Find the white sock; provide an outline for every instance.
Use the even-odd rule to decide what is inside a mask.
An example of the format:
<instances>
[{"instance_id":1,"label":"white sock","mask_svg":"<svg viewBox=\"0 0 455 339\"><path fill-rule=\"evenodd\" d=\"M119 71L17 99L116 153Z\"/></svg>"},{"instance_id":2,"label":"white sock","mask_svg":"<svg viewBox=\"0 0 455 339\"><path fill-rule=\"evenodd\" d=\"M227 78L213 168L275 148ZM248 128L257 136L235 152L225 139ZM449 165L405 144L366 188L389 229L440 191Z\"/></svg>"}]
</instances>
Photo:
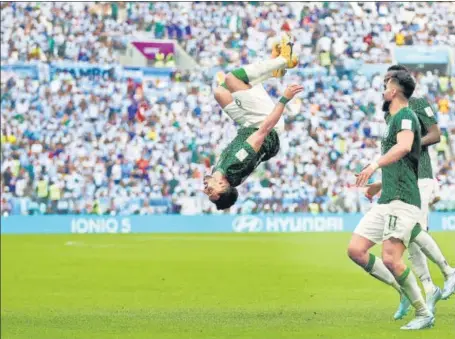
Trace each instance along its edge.
<instances>
[{"instance_id":1,"label":"white sock","mask_svg":"<svg viewBox=\"0 0 455 339\"><path fill-rule=\"evenodd\" d=\"M249 65L243 66L243 68L248 77L249 83L254 84L260 78L262 79L266 77L263 81L268 78L272 77L272 72L277 69L284 68L287 62L287 60L283 57L279 56L279 57L272 59L262 60Z\"/></svg>"},{"instance_id":2,"label":"white sock","mask_svg":"<svg viewBox=\"0 0 455 339\"><path fill-rule=\"evenodd\" d=\"M422 315L425 316L430 314L430 313L425 303L423 296L419 287L415 276L408 267L401 276L397 279L404 293L408 298L413 306L416 310L416 316Z\"/></svg>"},{"instance_id":3,"label":"white sock","mask_svg":"<svg viewBox=\"0 0 455 339\"><path fill-rule=\"evenodd\" d=\"M434 293L436 287L433 282L430 274L428 266L427 259L425 255L421 250L419 246L413 241L409 246L408 250L410 255L409 258L412 264L412 267L415 274L422 283L425 293L427 296Z\"/></svg>"},{"instance_id":4,"label":"white sock","mask_svg":"<svg viewBox=\"0 0 455 339\"><path fill-rule=\"evenodd\" d=\"M386 267L381 259L377 257L370 253L370 257L369 262L365 270L371 275L377 279L391 286L397 290L401 294L400 286L391 272Z\"/></svg>"},{"instance_id":5,"label":"white sock","mask_svg":"<svg viewBox=\"0 0 455 339\"><path fill-rule=\"evenodd\" d=\"M445 278L446 278L455 271L455 269L450 266L441 251L439 247L432 237L425 231L421 231L415 238L413 241L416 243L429 259L433 261L440 269Z\"/></svg>"},{"instance_id":6,"label":"white sock","mask_svg":"<svg viewBox=\"0 0 455 339\"><path fill-rule=\"evenodd\" d=\"M263 76L258 78L254 80L249 82L250 85L253 86L254 86L263 82L267 80L272 76L268 74L264 74Z\"/></svg>"}]
</instances>

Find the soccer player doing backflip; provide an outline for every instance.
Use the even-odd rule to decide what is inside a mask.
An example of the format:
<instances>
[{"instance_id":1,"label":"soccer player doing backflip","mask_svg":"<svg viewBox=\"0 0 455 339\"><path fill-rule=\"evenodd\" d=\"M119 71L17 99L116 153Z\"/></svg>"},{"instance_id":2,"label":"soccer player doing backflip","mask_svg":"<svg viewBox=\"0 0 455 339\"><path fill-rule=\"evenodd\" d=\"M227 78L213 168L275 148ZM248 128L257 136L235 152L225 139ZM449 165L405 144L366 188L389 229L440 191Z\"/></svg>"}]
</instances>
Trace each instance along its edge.
<instances>
[{"instance_id":1,"label":"soccer player doing backflip","mask_svg":"<svg viewBox=\"0 0 455 339\"><path fill-rule=\"evenodd\" d=\"M212 174L204 177L204 192L219 210L227 209L235 203L238 197L237 187L254 171L261 162L267 161L277 154L280 146L279 139L279 132L285 129L282 117L286 105L295 95L303 90L302 86L295 84L287 87L278 103L275 104L264 88L262 82L272 77L282 77L287 69L296 67L299 61L293 54L293 44L290 36L284 36L280 43L274 46L271 59L261 61L236 69L227 75L224 84L216 89L214 94L216 100L223 110L227 114L240 126L237 135L223 151L213 169Z\"/></svg>"}]
</instances>

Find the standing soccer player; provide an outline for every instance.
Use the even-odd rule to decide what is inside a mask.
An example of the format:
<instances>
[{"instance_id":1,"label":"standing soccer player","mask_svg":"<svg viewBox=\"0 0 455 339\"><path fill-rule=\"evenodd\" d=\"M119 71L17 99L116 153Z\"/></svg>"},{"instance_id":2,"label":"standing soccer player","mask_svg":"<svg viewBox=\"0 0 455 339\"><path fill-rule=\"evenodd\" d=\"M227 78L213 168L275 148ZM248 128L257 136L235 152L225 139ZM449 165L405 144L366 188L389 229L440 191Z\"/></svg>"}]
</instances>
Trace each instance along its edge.
<instances>
[{"instance_id":1,"label":"standing soccer player","mask_svg":"<svg viewBox=\"0 0 455 339\"><path fill-rule=\"evenodd\" d=\"M224 84L215 90L215 98L224 111L237 123L241 126L236 137L223 151L211 175L204 178L204 192L219 210L227 209L235 203L238 197L237 187L255 170L260 163L269 160L279 152L279 137L277 131L284 129L284 122L282 116L285 106L295 95L303 90L302 86L292 85L287 88L279 102L275 104L264 88L261 83L272 76L277 77L284 75L286 68L294 68L298 63L292 52L293 45L289 37L284 37L279 46L275 46L271 59L257 62L235 70L228 74Z\"/></svg>"},{"instance_id":2,"label":"standing soccer player","mask_svg":"<svg viewBox=\"0 0 455 339\"><path fill-rule=\"evenodd\" d=\"M390 112L391 117L381 143L382 155L378 160L365 168L357 177L357 186L364 186L370 177L378 168L382 168L382 193L378 203L364 216L355 230L348 248L349 257L374 277L394 287L399 293L403 292L408 298L416 311L416 318L400 329L409 330L416 330L434 326L434 316L427 307L416 279L410 268L406 266L403 260L403 255L410 242L420 234L420 227L415 225L420 221L420 195L417 181L420 152L420 125L416 116L408 106L408 100L412 95L415 88L415 82L410 74L404 71L397 71L392 73L385 87L383 108ZM367 251L377 243L382 243L382 260Z\"/></svg>"},{"instance_id":3,"label":"standing soccer player","mask_svg":"<svg viewBox=\"0 0 455 339\"><path fill-rule=\"evenodd\" d=\"M441 298L446 299L455 292L455 269L450 266L433 238L423 236L419 238L422 243L412 242L409 246L409 251L412 267L417 276L421 280L426 296L426 303L432 313L435 314L435 305ZM422 216L420 223L424 231L428 231L429 208L436 196L437 188L437 183L433 176L433 172L428 147L440 141L440 131L432 108L426 99L422 97L411 97L409 101L409 106L415 113L421 125L421 151L419 163L418 178L418 183L421 199L421 204ZM444 288L442 292L433 282L429 270L425 254L434 262L438 265L445 279ZM402 298L398 309L394 316L395 319L401 319L409 312L410 304L407 298ZM399 65L394 65L389 68L384 80L386 85L393 72L400 71L410 72L405 66ZM367 195L372 196L378 193L380 186L368 188ZM387 111L385 118L387 122L392 117Z\"/></svg>"}]
</instances>

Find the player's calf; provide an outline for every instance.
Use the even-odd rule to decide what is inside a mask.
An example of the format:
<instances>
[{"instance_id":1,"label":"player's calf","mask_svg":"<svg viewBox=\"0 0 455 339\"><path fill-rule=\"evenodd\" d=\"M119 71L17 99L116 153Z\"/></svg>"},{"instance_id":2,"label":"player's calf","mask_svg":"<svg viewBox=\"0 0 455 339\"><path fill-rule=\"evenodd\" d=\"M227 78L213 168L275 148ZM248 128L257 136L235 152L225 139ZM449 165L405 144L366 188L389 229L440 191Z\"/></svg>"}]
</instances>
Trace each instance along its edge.
<instances>
[{"instance_id":1,"label":"player's calf","mask_svg":"<svg viewBox=\"0 0 455 339\"><path fill-rule=\"evenodd\" d=\"M394 288L397 292L401 294L400 287L391 272L385 266L381 259L370 253L368 251L375 243L357 234L353 234L351 241L348 247L347 253L350 258L357 264L362 267L365 271L378 280Z\"/></svg>"},{"instance_id":2,"label":"player's calf","mask_svg":"<svg viewBox=\"0 0 455 339\"><path fill-rule=\"evenodd\" d=\"M394 275L397 281L404 293L409 299L412 305L416 310L416 317L433 317L425 302L417 282L416 278L409 267L406 267L402 259L404 252L406 248L402 241L391 237L383 242L383 257L384 263L387 267Z\"/></svg>"},{"instance_id":3,"label":"player's calf","mask_svg":"<svg viewBox=\"0 0 455 339\"><path fill-rule=\"evenodd\" d=\"M425 293L427 306L432 313L435 314L436 308L436 303L441 299L442 295L440 288L435 285L432 280L428 266L427 259L425 255L421 250L419 246L413 241L409 246L409 258L412 265L413 270L415 274L422 283Z\"/></svg>"},{"instance_id":4,"label":"player's calf","mask_svg":"<svg viewBox=\"0 0 455 339\"><path fill-rule=\"evenodd\" d=\"M383 250L382 259L384 263L388 270L393 273L395 277L397 277L401 275L406 270L406 266L403 261L400 254L404 253L402 252L384 248Z\"/></svg>"},{"instance_id":5,"label":"player's calf","mask_svg":"<svg viewBox=\"0 0 455 339\"><path fill-rule=\"evenodd\" d=\"M225 85L232 94L238 91L246 90L272 77L274 71L286 68L288 62L287 57L279 56L274 58L259 61L234 70L227 75L225 81ZM294 67L298 64L296 63L292 66Z\"/></svg>"},{"instance_id":6,"label":"player's calf","mask_svg":"<svg viewBox=\"0 0 455 339\"><path fill-rule=\"evenodd\" d=\"M348 246L347 253L350 259L360 266L364 268L367 266L369 259L369 255L368 250L374 245L369 240L359 236L354 233Z\"/></svg>"},{"instance_id":7,"label":"player's calf","mask_svg":"<svg viewBox=\"0 0 455 339\"><path fill-rule=\"evenodd\" d=\"M445 278L454 273L455 269L449 265L445 257L437 244L431 236L431 235L421 229L421 227L418 223L414 228L412 237L412 241L418 245L425 255L437 265L438 265L441 271Z\"/></svg>"}]
</instances>

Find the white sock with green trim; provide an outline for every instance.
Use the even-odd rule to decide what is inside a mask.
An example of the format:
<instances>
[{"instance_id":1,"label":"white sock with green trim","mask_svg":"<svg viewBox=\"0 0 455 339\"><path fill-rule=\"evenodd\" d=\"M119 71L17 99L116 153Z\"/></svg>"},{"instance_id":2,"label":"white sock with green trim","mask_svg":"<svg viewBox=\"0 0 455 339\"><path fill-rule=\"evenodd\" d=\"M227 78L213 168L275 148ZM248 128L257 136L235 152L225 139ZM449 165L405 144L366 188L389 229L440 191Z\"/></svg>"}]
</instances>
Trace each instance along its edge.
<instances>
[{"instance_id":1,"label":"white sock with green trim","mask_svg":"<svg viewBox=\"0 0 455 339\"><path fill-rule=\"evenodd\" d=\"M401 290L400 286L391 272L386 267L381 259L370 253L369 256L369 261L365 269L370 275L383 282L391 286L397 290L401 295Z\"/></svg>"},{"instance_id":2,"label":"white sock with green trim","mask_svg":"<svg viewBox=\"0 0 455 339\"><path fill-rule=\"evenodd\" d=\"M401 287L403 292L408 298L413 306L416 310L416 316L427 316L432 314L428 309L425 303L423 296L419 287L415 276L412 272L409 266L402 274L397 280Z\"/></svg>"},{"instance_id":3,"label":"white sock with green trim","mask_svg":"<svg viewBox=\"0 0 455 339\"><path fill-rule=\"evenodd\" d=\"M415 242L411 242L408 249L409 251L409 258L412 264L412 268L415 274L422 283L426 296L433 294L436 289L436 287L432 280L428 266L427 259L425 255L420 248Z\"/></svg>"},{"instance_id":4,"label":"white sock with green trim","mask_svg":"<svg viewBox=\"0 0 455 339\"><path fill-rule=\"evenodd\" d=\"M252 86L254 86L263 82L269 79L270 77L271 79L271 75L267 74L262 75L264 76L258 78L254 80L249 83Z\"/></svg>"},{"instance_id":5,"label":"white sock with green trim","mask_svg":"<svg viewBox=\"0 0 455 339\"><path fill-rule=\"evenodd\" d=\"M421 231L413 240L420 248L426 256L436 264L440 269L445 278L446 278L455 271L455 269L450 266L441 251L439 247L433 238L425 231Z\"/></svg>"},{"instance_id":6,"label":"white sock with green trim","mask_svg":"<svg viewBox=\"0 0 455 339\"><path fill-rule=\"evenodd\" d=\"M243 67L245 71L248 78L250 84L253 85L259 83L258 80L262 80L263 81L271 77L273 71L285 67L287 60L283 57L279 56L279 57L272 59L262 60Z\"/></svg>"}]
</instances>

